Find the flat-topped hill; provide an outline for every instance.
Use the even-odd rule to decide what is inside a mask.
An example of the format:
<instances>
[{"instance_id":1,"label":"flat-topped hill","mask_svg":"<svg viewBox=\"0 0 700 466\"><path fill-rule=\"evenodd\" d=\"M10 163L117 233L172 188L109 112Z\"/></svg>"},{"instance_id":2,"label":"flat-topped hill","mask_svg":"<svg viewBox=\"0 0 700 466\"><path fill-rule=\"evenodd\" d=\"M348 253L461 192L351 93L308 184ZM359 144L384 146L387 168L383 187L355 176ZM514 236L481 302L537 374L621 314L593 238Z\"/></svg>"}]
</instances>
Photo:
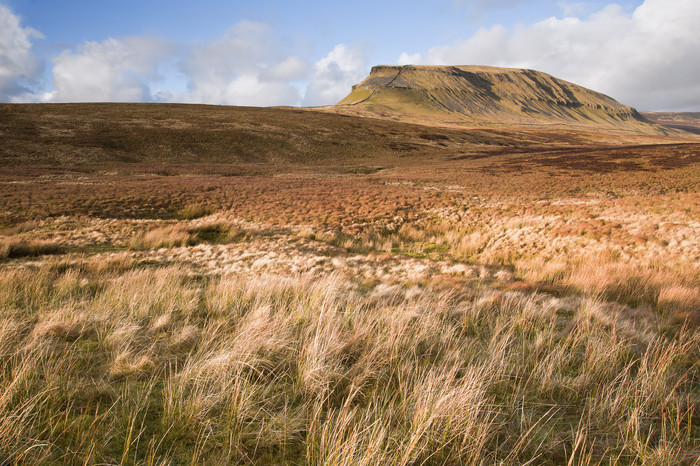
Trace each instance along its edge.
<instances>
[{"instance_id":1,"label":"flat-topped hill","mask_svg":"<svg viewBox=\"0 0 700 466\"><path fill-rule=\"evenodd\" d=\"M665 133L669 131L647 120L633 108L622 104L605 95L541 72L527 69L516 69L481 66L407 66L374 66L366 79L352 88L352 92L335 106L338 111L426 122L431 120L442 123L543 125L562 124L574 126L596 126L610 129L648 133Z\"/></svg>"}]
</instances>

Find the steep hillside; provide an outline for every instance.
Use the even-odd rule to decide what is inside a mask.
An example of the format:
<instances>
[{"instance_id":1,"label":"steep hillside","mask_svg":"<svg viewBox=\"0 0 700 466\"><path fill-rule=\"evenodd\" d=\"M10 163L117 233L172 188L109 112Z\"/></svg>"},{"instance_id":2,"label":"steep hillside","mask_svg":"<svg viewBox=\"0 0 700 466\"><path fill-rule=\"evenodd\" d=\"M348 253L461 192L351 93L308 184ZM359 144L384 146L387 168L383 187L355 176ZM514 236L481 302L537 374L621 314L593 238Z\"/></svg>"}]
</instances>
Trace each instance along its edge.
<instances>
[{"instance_id":1,"label":"steep hillside","mask_svg":"<svg viewBox=\"0 0 700 466\"><path fill-rule=\"evenodd\" d=\"M541 125L561 124L570 126L601 127L617 130L662 134L673 132L648 121L633 108L622 104L607 96L534 70L501 68L480 66L408 66L375 66L367 79L353 87L351 93L336 106L337 111L397 118L410 121L451 123Z\"/></svg>"}]
</instances>

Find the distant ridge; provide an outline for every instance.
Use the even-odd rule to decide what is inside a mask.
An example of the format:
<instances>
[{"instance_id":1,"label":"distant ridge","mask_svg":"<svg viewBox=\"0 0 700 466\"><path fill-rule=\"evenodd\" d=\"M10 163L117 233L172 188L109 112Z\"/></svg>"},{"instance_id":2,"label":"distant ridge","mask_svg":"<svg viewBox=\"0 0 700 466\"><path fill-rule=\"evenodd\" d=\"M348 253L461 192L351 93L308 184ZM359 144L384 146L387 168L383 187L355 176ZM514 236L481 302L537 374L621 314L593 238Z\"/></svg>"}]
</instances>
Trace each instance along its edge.
<instances>
[{"instance_id":1,"label":"distant ridge","mask_svg":"<svg viewBox=\"0 0 700 466\"><path fill-rule=\"evenodd\" d=\"M664 126L672 128L692 134L700 135L700 112L644 112L643 115L647 119Z\"/></svg>"},{"instance_id":2,"label":"distant ridge","mask_svg":"<svg viewBox=\"0 0 700 466\"><path fill-rule=\"evenodd\" d=\"M605 95L535 70L478 66L390 66L383 65L373 67L369 76L362 82L352 87L352 92L335 106L336 111L420 122L431 122L462 124L502 124L541 125L564 124L570 126L598 127L643 133L668 134L674 131L650 122L634 109Z\"/></svg>"}]
</instances>

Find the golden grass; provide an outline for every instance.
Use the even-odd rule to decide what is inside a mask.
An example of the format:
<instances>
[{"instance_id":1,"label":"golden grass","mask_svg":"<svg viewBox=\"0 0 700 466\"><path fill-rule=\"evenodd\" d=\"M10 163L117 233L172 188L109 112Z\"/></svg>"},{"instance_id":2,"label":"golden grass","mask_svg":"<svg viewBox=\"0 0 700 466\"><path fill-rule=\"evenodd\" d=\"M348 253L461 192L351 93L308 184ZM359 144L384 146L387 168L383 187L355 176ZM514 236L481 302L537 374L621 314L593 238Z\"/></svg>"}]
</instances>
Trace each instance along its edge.
<instances>
[{"instance_id":1,"label":"golden grass","mask_svg":"<svg viewBox=\"0 0 700 466\"><path fill-rule=\"evenodd\" d=\"M182 246L190 244L191 236L187 228L180 225L172 225L169 226L158 228L148 231L139 242L133 242L134 246L141 245L147 248L174 247L177 246Z\"/></svg>"},{"instance_id":2,"label":"golden grass","mask_svg":"<svg viewBox=\"0 0 700 466\"><path fill-rule=\"evenodd\" d=\"M564 302L541 295L504 293L464 296L424 291L417 294L400 287L385 297L376 298L354 291L354 285L335 275L324 280L284 279L188 278L184 270L170 268L95 274L69 270L62 272L4 272L0 284L5 312L0 339L1 362L0 447L10 462L135 462L307 462L313 464L428 464L537 461L541 463L596 462L611 457L627 463L682 463L699 446L697 424L700 333L687 328L671 336L658 333L652 319L632 319L599 299Z\"/></svg>"},{"instance_id":3,"label":"golden grass","mask_svg":"<svg viewBox=\"0 0 700 466\"><path fill-rule=\"evenodd\" d=\"M143 231L131 236L128 243L131 249L153 249L189 246L205 242L212 243L230 242L236 240L243 240L254 236L255 231L246 231L234 224L223 221L209 221L195 224L179 223L170 223Z\"/></svg>"},{"instance_id":4,"label":"golden grass","mask_svg":"<svg viewBox=\"0 0 700 466\"><path fill-rule=\"evenodd\" d=\"M13 238L0 238L0 259L27 257L44 255L59 254L64 253L64 248L59 244L53 241L37 240L16 240Z\"/></svg>"},{"instance_id":5,"label":"golden grass","mask_svg":"<svg viewBox=\"0 0 700 466\"><path fill-rule=\"evenodd\" d=\"M183 220L190 220L198 218L203 217L212 213L211 209L205 206L196 204L188 204L179 211L178 214L179 218Z\"/></svg>"}]
</instances>

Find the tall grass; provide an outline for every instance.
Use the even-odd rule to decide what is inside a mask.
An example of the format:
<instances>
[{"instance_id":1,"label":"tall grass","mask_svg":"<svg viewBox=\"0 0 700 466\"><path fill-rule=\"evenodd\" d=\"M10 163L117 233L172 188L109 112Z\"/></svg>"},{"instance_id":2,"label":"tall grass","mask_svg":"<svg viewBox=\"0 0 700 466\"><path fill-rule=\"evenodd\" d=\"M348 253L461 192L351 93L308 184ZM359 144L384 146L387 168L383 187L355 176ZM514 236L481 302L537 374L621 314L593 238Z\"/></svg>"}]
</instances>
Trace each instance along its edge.
<instances>
[{"instance_id":1,"label":"tall grass","mask_svg":"<svg viewBox=\"0 0 700 466\"><path fill-rule=\"evenodd\" d=\"M700 332L687 326L672 334L660 334L650 317L629 315L597 298L556 299L541 295L497 292L449 294L430 291L408 293L398 286L392 294L365 294L339 275L322 279L259 277L197 278L178 268L129 270L101 268L55 269L47 267L39 271L3 271L0 277L3 315L0 330L0 458L9 463L221 464L226 463L297 464L576 464L604 462L635 464L692 464L700 447L698 425Z\"/></svg>"},{"instance_id":2,"label":"tall grass","mask_svg":"<svg viewBox=\"0 0 700 466\"><path fill-rule=\"evenodd\" d=\"M0 260L10 258L33 257L43 255L50 255L61 254L65 252L65 248L53 241L35 240L23 241L10 237L5 238L0 238Z\"/></svg>"}]
</instances>

